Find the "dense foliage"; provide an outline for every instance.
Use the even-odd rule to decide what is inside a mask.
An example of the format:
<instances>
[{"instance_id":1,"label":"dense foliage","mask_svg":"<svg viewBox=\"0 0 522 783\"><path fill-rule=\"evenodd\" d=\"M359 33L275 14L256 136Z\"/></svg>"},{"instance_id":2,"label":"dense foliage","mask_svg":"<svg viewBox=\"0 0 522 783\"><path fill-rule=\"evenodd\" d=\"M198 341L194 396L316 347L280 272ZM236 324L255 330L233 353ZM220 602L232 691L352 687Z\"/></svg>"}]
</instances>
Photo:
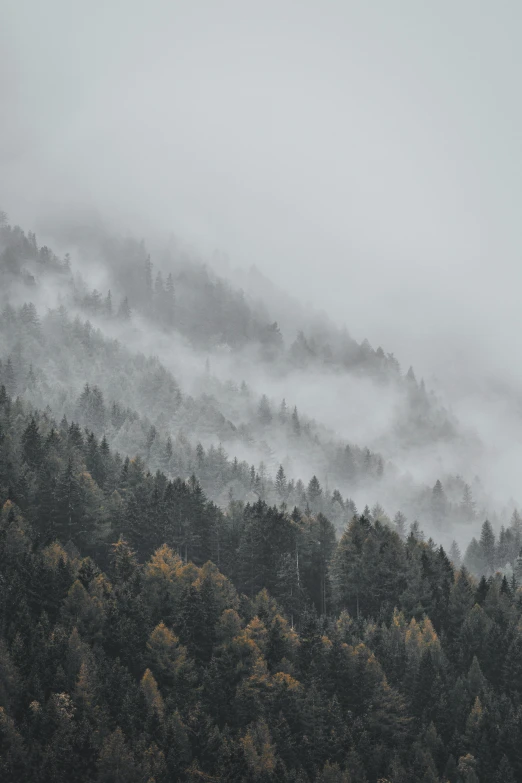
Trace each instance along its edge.
<instances>
[{"instance_id":1,"label":"dense foliage","mask_svg":"<svg viewBox=\"0 0 522 783\"><path fill-rule=\"evenodd\" d=\"M356 514L337 544L327 517L255 504L232 503L226 513L207 501L195 479L186 482L148 473L140 459L123 460L90 432L27 409L23 401L10 399L3 387L0 393L0 607L0 758L2 780L11 781L280 781L511 781L521 776L521 603L517 584L499 576L476 583L463 567L457 572L443 550L413 531L405 540L387 525Z\"/></svg>"},{"instance_id":2,"label":"dense foliage","mask_svg":"<svg viewBox=\"0 0 522 783\"><path fill-rule=\"evenodd\" d=\"M514 506L485 520L486 495L479 482L448 474L425 485L415 482L375 449L345 441L288 399L273 399L261 386L277 377L300 384L322 372L327 382L343 373L393 390L392 434L402 448L459 438L458 424L410 370L403 376L394 355L355 341L325 321L305 320L295 337L284 334L264 306L247 298L180 248L167 247L155 268L143 243L111 239L102 232L73 237L79 256L99 259L108 288L101 294L74 272L70 256L61 259L0 215L0 777L1 783L194 783L201 781L280 783L508 783L522 779L522 519ZM255 363L263 368L257 388L237 379L237 371ZM379 499L400 510L391 519L379 501L359 512L352 497ZM448 543L448 553L406 518L406 513ZM452 534L466 524L469 544L463 558ZM184 366L200 364L188 383ZM212 373L213 362L229 373Z\"/></svg>"},{"instance_id":3,"label":"dense foliage","mask_svg":"<svg viewBox=\"0 0 522 783\"><path fill-rule=\"evenodd\" d=\"M480 506L490 506L479 482L470 488L461 476L444 476L445 495L433 503L432 486L417 485L374 446L345 440L287 399L275 399L264 392L273 375L285 378L288 389L304 385L322 372L325 386L337 378L357 376L388 390L394 400L389 429L394 452L456 438L456 422L410 370L404 377L393 355L371 349L365 340L360 346L329 323L305 322L292 343L292 334L283 335L262 308L218 278L192 256L169 249L160 260L164 265L156 271L142 243L110 239L90 233L79 251L82 258L103 258L103 279L113 287L104 293L91 289L73 269L69 256L61 260L46 247L38 247L35 236L4 224L0 229L0 381L12 396L21 394L38 409L50 408L56 418L67 417L106 437L110 446L126 456L140 455L150 468L186 478L195 472L208 497L224 507L230 496L249 503L257 496L271 504L283 500L289 505L306 506L306 487L314 475L322 482L320 506L341 532L354 510L352 498L403 511L410 519L422 516L444 533L450 545L452 526L474 519L469 493ZM237 373L258 363L266 375L251 388ZM221 367L229 351L237 358L226 366L226 381L212 372L212 366ZM234 301L246 309L245 322L236 318ZM232 325L233 340L216 321ZM383 450L390 452L390 438L381 438ZM166 315L165 292L169 278L168 310L172 317ZM244 323L257 324L253 334ZM183 314L189 302L190 319ZM276 477L282 467L283 483Z\"/></svg>"}]
</instances>

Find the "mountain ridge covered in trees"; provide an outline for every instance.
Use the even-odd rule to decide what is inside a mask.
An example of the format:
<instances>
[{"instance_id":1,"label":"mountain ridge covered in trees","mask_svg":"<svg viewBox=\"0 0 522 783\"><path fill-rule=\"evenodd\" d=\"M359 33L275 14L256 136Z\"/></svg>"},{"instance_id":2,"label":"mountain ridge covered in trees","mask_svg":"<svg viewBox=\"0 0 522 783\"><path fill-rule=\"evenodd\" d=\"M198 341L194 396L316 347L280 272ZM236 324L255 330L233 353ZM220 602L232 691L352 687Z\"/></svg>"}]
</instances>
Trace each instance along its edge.
<instances>
[{"instance_id":1,"label":"mountain ridge covered in trees","mask_svg":"<svg viewBox=\"0 0 522 783\"><path fill-rule=\"evenodd\" d=\"M5 297L13 292L13 277L26 280L21 291L15 287L19 302L32 298L43 303L37 315L20 314L20 326L34 338L34 318L43 318L51 357L52 386L56 386L56 375L69 375L77 398L86 383L100 386L109 405L132 388L144 388L145 382L104 369L91 366L90 357L97 351L102 362L114 363L118 350L113 337L132 351L142 348L150 363L150 351L160 357L159 365L139 368L154 376L148 396L137 401L135 395L127 405L139 413L163 405L172 411L178 392L174 387L181 380L191 397L206 395L186 416L172 422L173 437L179 432L188 435L196 417L202 425L194 435L204 446L230 443L231 455L258 464L262 461L274 478L281 463L290 479L307 481L315 473L321 482L337 485L343 493L352 494L349 477L353 461L363 481L379 479L387 465L391 479L372 492L372 501L391 506L405 503L415 491L418 495L406 510L413 517L425 512L427 492L413 489L408 466L415 458L413 448L430 449L433 441L463 440L458 425L415 378L412 369L403 377L394 358L390 365L362 345L352 352L348 366L334 365L309 350L316 337L306 338L301 330L293 344L285 348L277 326L266 318L262 328L252 315L245 319L258 323L259 331L269 336L268 343L257 343L259 353L241 357L239 365L227 363L228 350L234 352L215 322L211 324L210 333L213 339L220 334L218 347L206 343L204 352L195 355L186 349L187 334L197 342L200 335L189 330L179 309L186 298L176 293L172 284L166 286L159 271L160 283L155 285L152 264L143 244L129 240L97 242L117 249L106 253L118 269L122 268L126 257L131 274L118 276L118 292L104 294L91 290L72 273L70 257L60 261L48 248L38 248L35 237L6 226L3 230L5 246L2 265ZM311 362L314 368L318 360L325 373L323 387L333 385L335 379L354 372L372 386L362 388L360 398L374 393L374 383L389 387L391 397L386 403L390 409L382 438L374 438L372 443L340 439L330 426L312 422L304 444L291 437L307 427L307 412L285 397L284 388L300 390L317 377L315 369L307 375L300 375ZM194 294L202 297L195 302L193 318L224 317L233 325L235 316L230 313L230 297L236 298L248 312L244 298L219 281L213 286L207 270L180 255L178 276L191 269ZM4 317L4 362L17 346L18 354L32 341L13 328L13 313L8 310ZM26 376L37 354L41 370L45 368L44 340L34 342L20 374ZM238 372L247 372L262 356L267 375L250 383L241 382ZM455 507L459 505L464 489L465 480L456 481L460 488L452 492L453 478L447 488ZM478 483L473 488L476 501L490 513L494 511ZM170 323L160 305L169 287L168 308L177 315L178 324ZM182 376L191 365L190 378L167 378L169 362L177 362L176 371ZM275 372L279 375L278 398L264 392ZM150 318L159 320L158 330L145 340L147 329L140 329L142 322L150 323ZM141 286L127 283L137 275L142 284L137 302L131 298ZM227 305L215 305L220 293L229 290ZM372 417L382 405L383 400L377 398L367 415ZM165 429L166 415L152 422L158 431ZM39 408L49 392L48 386L44 394L33 400ZM49 298L55 306L54 316L46 315ZM202 273L206 282L201 288L195 281ZM82 353L84 366L72 371ZM132 320L136 307L139 314L139 328ZM430 491L438 477L434 475L428 477ZM123 350L119 355L120 362L129 362ZM56 276L58 281L46 285L46 278ZM389 442L403 445L390 452ZM63 356L62 368L55 366L58 356ZM404 453L407 457L406 471L401 467ZM398 494L399 473L404 484ZM89 250L97 260L102 250L96 255L89 244ZM243 325L231 330L242 334ZM68 412L72 413L72 401L68 401ZM341 337L333 332L332 342ZM207 372L202 371L206 356ZM327 344L327 353L333 349Z\"/></svg>"},{"instance_id":2,"label":"mountain ridge covered in trees","mask_svg":"<svg viewBox=\"0 0 522 783\"><path fill-rule=\"evenodd\" d=\"M324 326L322 335L302 328L291 343L266 312L190 258L170 249L154 268L143 243L89 235L73 255L61 258L4 220L1 228L0 399L0 772L6 781L154 782L207 780L318 783L472 783L522 780L520 652L522 648L522 520L513 502L496 514L482 485L449 473L427 485L409 476L387 454L347 440L287 398L278 399L269 391L296 378L348 376L394 391L401 406L393 430L403 449L432 438L450 444L463 436L460 426L410 371L403 377L396 359ZM108 288L102 293L86 284L74 267L87 253ZM246 382L236 375L241 368L255 380Z\"/></svg>"},{"instance_id":3,"label":"mountain ridge covered in trees","mask_svg":"<svg viewBox=\"0 0 522 783\"><path fill-rule=\"evenodd\" d=\"M232 502L225 513L206 499L195 477L187 482L149 473L140 459L122 459L91 433L64 419L60 424L8 396L3 386L0 392L0 569L1 645L0 768L6 781L43 780L196 780L206 776L216 780L411 781L517 780L522 770L518 739L520 720L519 673L521 596L516 575L475 579L415 527L409 533L356 513L339 540L325 515L283 510L259 500L250 506ZM486 529L480 541L486 555L493 542Z\"/></svg>"}]
</instances>

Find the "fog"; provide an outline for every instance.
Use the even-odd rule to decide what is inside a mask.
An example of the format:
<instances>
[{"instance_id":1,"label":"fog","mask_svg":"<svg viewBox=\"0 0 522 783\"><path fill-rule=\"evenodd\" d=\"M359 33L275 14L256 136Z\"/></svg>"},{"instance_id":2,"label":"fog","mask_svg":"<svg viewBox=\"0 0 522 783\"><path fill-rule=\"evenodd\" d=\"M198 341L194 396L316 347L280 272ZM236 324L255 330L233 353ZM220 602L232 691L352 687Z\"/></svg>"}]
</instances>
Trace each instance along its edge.
<instances>
[{"instance_id":1,"label":"fog","mask_svg":"<svg viewBox=\"0 0 522 783\"><path fill-rule=\"evenodd\" d=\"M224 274L289 322L285 339L303 314L322 311L359 341L365 338L397 356L404 372L410 364L444 398L467 433L479 433L481 448L472 434L460 444L401 453L400 444L392 444L389 428L399 404L394 391L377 392L371 383L309 374L267 378L257 368L241 365L242 376L261 393L289 399L343 438L381 449L385 457L401 458L401 467L432 484L439 471L480 474L499 500L517 496L520 468L522 373L517 363L521 240L518 224L522 198L521 107L517 97L522 61L518 40L522 11L516 2L440 2L431 7L408 0L396 3L332 2L185 2L93 0L89 5L62 0L3 0L0 15L2 118L0 125L0 205L12 219L60 246L64 225L86 214L102 216L117 231L159 242L172 231L211 262L216 250L228 257L216 262ZM135 349L147 351L152 341L160 358L191 386L202 357L178 352L178 363L156 333L133 335ZM302 304L294 305L247 279L251 265ZM96 286L104 271L92 257L81 271ZM213 369L222 379L239 371L224 358L213 360Z\"/></svg>"}]
</instances>

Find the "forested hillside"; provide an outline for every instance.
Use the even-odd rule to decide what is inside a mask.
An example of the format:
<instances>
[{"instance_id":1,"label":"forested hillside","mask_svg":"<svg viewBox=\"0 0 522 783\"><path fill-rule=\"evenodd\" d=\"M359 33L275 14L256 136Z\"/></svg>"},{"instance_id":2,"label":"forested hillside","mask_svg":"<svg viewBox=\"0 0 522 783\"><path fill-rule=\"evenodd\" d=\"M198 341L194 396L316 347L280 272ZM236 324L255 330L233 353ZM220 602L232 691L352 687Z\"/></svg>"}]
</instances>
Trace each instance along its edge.
<instances>
[{"instance_id":1,"label":"forested hillside","mask_svg":"<svg viewBox=\"0 0 522 783\"><path fill-rule=\"evenodd\" d=\"M12 782L151 783L210 781L324 783L499 783L522 780L522 631L522 520L511 498L498 509L480 479L446 470L419 480L404 467L432 443L455 449L469 436L410 369L404 376L394 356L357 343L328 322L306 321L291 335L273 321L269 305L245 296L174 244L152 261L143 243L90 233L70 238L71 255L59 256L4 220L0 234L0 780ZM329 423L327 406L296 404L302 387L319 377L324 385L339 383L365 391L376 420L388 404L386 424L365 443Z\"/></svg>"},{"instance_id":2,"label":"forested hillside","mask_svg":"<svg viewBox=\"0 0 522 783\"><path fill-rule=\"evenodd\" d=\"M261 501L245 505L232 502L225 513L206 499L196 479L170 481L163 473L149 474L140 458L125 460L110 451L106 441L64 419L60 424L8 396L3 386L0 392L0 590L1 648L0 767L5 781L191 781L195 780L368 781L515 781L522 774L520 693L521 603L517 580L499 576L477 581L414 528L407 537L364 515L355 515L337 543L332 525L324 515L280 510Z\"/></svg>"},{"instance_id":3,"label":"forested hillside","mask_svg":"<svg viewBox=\"0 0 522 783\"><path fill-rule=\"evenodd\" d=\"M171 248L161 257L165 271L155 270L143 243L110 239L95 232L81 234L75 266L67 255L61 260L46 247L38 247L35 236L5 225L0 238L4 246L0 264L5 308L0 321L0 357L4 365L3 381L11 393L24 393L39 409L49 405L57 418L65 414L101 433L103 426L110 445L129 455L140 453L153 468L165 466L168 436L174 444L173 474L187 476L196 471L208 495L225 505L230 492L239 500L249 499L252 465L268 502L280 499L272 490L281 465L290 488L286 503L303 503L303 489L315 475L327 495L336 489L360 506L380 504L393 517L399 507L411 519L421 516L442 530L450 543L454 527L470 516L460 512L465 493L472 491L476 504L492 517L497 510L478 481L470 488L448 458L448 449L477 448L476 439L458 429L458 424L410 370L404 377L394 356L356 342L326 322L320 329L312 318L308 336L300 326L295 335L283 335L264 310L209 272L196 258ZM438 478L443 480L448 502L443 511L433 511L432 491ZM437 475L431 454L438 442L447 465L445 475ZM209 454L206 477L195 457L198 442ZM105 292L90 288L78 270L107 284ZM427 460L421 483L409 470ZM226 455L242 464L241 471L226 469ZM335 509L340 530L345 520L338 505ZM327 402L329 389L335 390L334 408ZM340 412L340 422L330 416L332 409Z\"/></svg>"}]
</instances>

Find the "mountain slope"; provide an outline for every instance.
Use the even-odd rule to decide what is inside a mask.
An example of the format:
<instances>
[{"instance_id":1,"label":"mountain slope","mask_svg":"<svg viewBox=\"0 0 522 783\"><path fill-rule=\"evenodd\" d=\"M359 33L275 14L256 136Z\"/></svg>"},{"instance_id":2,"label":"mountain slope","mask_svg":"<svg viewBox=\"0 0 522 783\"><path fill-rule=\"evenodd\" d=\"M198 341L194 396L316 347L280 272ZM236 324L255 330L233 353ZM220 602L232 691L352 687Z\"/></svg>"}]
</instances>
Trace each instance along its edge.
<instances>
[{"instance_id":1,"label":"mountain slope","mask_svg":"<svg viewBox=\"0 0 522 783\"><path fill-rule=\"evenodd\" d=\"M10 398L0 386L0 771L6 783L76 780L80 783L141 783L196 780L339 783L356 780L455 781L468 770L480 772L476 780L516 780L520 770L520 589L500 576L477 583L448 560L444 550L412 533L405 542L386 524L355 515L338 543L326 517L284 513L263 503L232 506L226 515L206 500L195 480L186 483L146 472L140 459L122 460L93 435Z\"/></svg>"},{"instance_id":2,"label":"mountain slope","mask_svg":"<svg viewBox=\"0 0 522 783\"><path fill-rule=\"evenodd\" d=\"M69 238L71 255L61 260L47 248L39 248L34 236L4 225L1 231L0 275L4 302L8 301L0 323L4 382L39 407L49 405L56 416L73 417L108 438L108 442L124 454L140 453L152 467L163 467L185 477L195 471L209 495L225 508L230 498L246 500L256 496L303 506L309 501L305 486L317 475L324 510L341 530L347 518L343 507L379 503L393 514L400 508L412 519L421 516L450 543L454 527L467 518L460 512L466 481L451 474L468 472L469 455L481 448L410 371L403 377L393 355L358 344L326 321L320 329L307 321L294 338L282 333L268 314L270 304L257 304L209 271L197 259L176 247L158 253L160 269L155 269L143 243L109 238L104 232L90 230ZM441 477L448 495L443 520L433 508L432 488ZM480 483L472 489L480 506L491 505ZM278 470L284 473L284 491L275 489ZM99 281L96 290L85 279Z\"/></svg>"}]
</instances>

